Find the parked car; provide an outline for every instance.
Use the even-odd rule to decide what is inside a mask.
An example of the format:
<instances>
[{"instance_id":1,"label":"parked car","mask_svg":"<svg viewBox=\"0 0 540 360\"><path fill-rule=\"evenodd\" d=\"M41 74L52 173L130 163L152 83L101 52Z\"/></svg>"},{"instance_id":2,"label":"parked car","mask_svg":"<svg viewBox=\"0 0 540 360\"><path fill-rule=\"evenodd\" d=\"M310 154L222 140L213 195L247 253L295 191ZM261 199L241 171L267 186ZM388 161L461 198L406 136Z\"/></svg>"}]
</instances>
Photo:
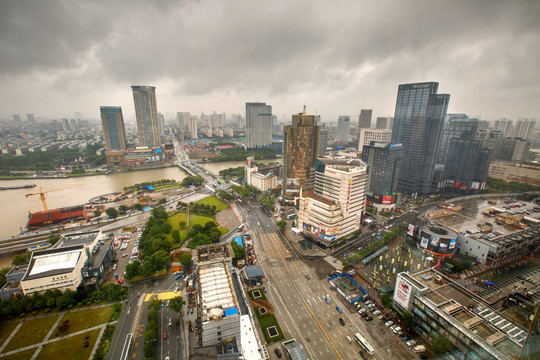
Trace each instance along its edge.
<instances>
[{"instance_id":1,"label":"parked car","mask_svg":"<svg viewBox=\"0 0 540 360\"><path fill-rule=\"evenodd\" d=\"M409 339L411 340L406 341L406 344L410 347L415 345L416 343L417 342L413 339Z\"/></svg>"},{"instance_id":2,"label":"parked car","mask_svg":"<svg viewBox=\"0 0 540 360\"><path fill-rule=\"evenodd\" d=\"M402 333L402 330L400 326L397 326L393 329L392 330L395 334L399 334Z\"/></svg>"},{"instance_id":3,"label":"parked car","mask_svg":"<svg viewBox=\"0 0 540 360\"><path fill-rule=\"evenodd\" d=\"M123 284L125 282L121 279L117 279L117 283L119 284Z\"/></svg>"},{"instance_id":4,"label":"parked car","mask_svg":"<svg viewBox=\"0 0 540 360\"><path fill-rule=\"evenodd\" d=\"M393 321L389 320L390 321L385 322L385 325L388 327L394 324Z\"/></svg>"},{"instance_id":5,"label":"parked car","mask_svg":"<svg viewBox=\"0 0 540 360\"><path fill-rule=\"evenodd\" d=\"M280 350L278 349L280 348L276 348L275 347L274 352L278 358L281 358L282 356L282 354Z\"/></svg>"},{"instance_id":6,"label":"parked car","mask_svg":"<svg viewBox=\"0 0 540 360\"><path fill-rule=\"evenodd\" d=\"M373 317L372 317L368 315L365 317L366 321L372 321L373 319Z\"/></svg>"},{"instance_id":7,"label":"parked car","mask_svg":"<svg viewBox=\"0 0 540 360\"><path fill-rule=\"evenodd\" d=\"M336 306L336 310L341 314L342 313L342 309L338 306Z\"/></svg>"},{"instance_id":8,"label":"parked car","mask_svg":"<svg viewBox=\"0 0 540 360\"><path fill-rule=\"evenodd\" d=\"M324 299L327 304L331 303L330 302L329 298L327 297L324 298Z\"/></svg>"},{"instance_id":9,"label":"parked car","mask_svg":"<svg viewBox=\"0 0 540 360\"><path fill-rule=\"evenodd\" d=\"M345 320L344 322L343 318L339 318L339 321L342 326L345 326Z\"/></svg>"},{"instance_id":10,"label":"parked car","mask_svg":"<svg viewBox=\"0 0 540 360\"><path fill-rule=\"evenodd\" d=\"M380 310L377 309L373 311L374 316L375 315L379 315L381 313Z\"/></svg>"},{"instance_id":11,"label":"parked car","mask_svg":"<svg viewBox=\"0 0 540 360\"><path fill-rule=\"evenodd\" d=\"M167 331L165 330L163 333L163 339L167 339L168 335Z\"/></svg>"},{"instance_id":12,"label":"parked car","mask_svg":"<svg viewBox=\"0 0 540 360\"><path fill-rule=\"evenodd\" d=\"M366 312L367 311L363 308L360 308L358 312L360 314L362 314Z\"/></svg>"}]
</instances>

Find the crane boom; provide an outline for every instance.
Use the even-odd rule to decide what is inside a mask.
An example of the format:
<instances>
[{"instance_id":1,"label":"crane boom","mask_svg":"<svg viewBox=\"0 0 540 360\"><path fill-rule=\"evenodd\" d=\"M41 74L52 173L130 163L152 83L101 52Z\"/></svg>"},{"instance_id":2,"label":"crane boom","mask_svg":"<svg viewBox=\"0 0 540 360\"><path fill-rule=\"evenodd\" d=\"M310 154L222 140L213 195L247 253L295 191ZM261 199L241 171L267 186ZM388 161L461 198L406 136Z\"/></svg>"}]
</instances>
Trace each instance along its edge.
<instances>
[{"instance_id":1,"label":"crane boom","mask_svg":"<svg viewBox=\"0 0 540 360\"><path fill-rule=\"evenodd\" d=\"M29 193L24 196L27 198L31 196L38 195L39 195L44 208L44 211L47 212L48 210L46 202L45 194L52 192L59 191L72 188L75 187L81 186L84 184L77 184L79 185L74 185L60 188L43 191L43 189L41 186L39 192L33 193Z\"/></svg>"}]
</instances>

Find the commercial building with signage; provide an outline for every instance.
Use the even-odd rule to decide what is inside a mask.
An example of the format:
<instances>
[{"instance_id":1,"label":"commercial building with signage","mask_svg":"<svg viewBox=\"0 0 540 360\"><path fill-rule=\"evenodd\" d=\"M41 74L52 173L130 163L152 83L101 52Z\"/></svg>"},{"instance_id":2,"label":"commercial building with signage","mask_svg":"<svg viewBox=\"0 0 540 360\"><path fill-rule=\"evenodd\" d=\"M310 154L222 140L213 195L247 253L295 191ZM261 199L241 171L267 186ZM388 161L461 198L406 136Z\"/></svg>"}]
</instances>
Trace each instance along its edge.
<instances>
[{"instance_id":1,"label":"commercial building with signage","mask_svg":"<svg viewBox=\"0 0 540 360\"><path fill-rule=\"evenodd\" d=\"M269 191L273 189L277 186L277 176L271 171L264 173L264 174L259 172L259 166L255 161L253 156L246 158L246 164L244 165L245 171L245 181L248 186L252 186L262 191Z\"/></svg>"},{"instance_id":2,"label":"commercial building with signage","mask_svg":"<svg viewBox=\"0 0 540 360\"><path fill-rule=\"evenodd\" d=\"M362 160L368 165L367 200L367 204L375 207L380 210L394 208L398 193L397 188L400 171L402 144L392 144L381 142L372 142L368 145L364 145L362 152Z\"/></svg>"},{"instance_id":3,"label":"commercial building with signage","mask_svg":"<svg viewBox=\"0 0 540 360\"><path fill-rule=\"evenodd\" d=\"M304 234L325 246L329 246L339 238L349 235L360 228L365 206L365 194L367 178L367 167L360 159L354 159L318 158L316 165L314 190L302 190L300 194L297 221L297 226Z\"/></svg>"},{"instance_id":4,"label":"commercial building with signage","mask_svg":"<svg viewBox=\"0 0 540 360\"><path fill-rule=\"evenodd\" d=\"M412 224L408 224L407 235L412 236L415 240L419 248L434 255L442 257L448 257L454 255L457 249L458 234L454 231L441 225L430 222L419 226L416 226Z\"/></svg>"},{"instance_id":5,"label":"commercial building with signage","mask_svg":"<svg viewBox=\"0 0 540 360\"><path fill-rule=\"evenodd\" d=\"M527 333L527 329L506 316L505 312L494 309L480 297L457 284L432 269L428 269L417 273L411 274L405 272L398 274L393 300L395 309L399 312L408 312L413 314L415 322L415 330L429 343L439 336L448 339L453 346L452 354L455 358L465 360L471 359L476 360L508 359L519 356L523 344Z\"/></svg>"}]
</instances>

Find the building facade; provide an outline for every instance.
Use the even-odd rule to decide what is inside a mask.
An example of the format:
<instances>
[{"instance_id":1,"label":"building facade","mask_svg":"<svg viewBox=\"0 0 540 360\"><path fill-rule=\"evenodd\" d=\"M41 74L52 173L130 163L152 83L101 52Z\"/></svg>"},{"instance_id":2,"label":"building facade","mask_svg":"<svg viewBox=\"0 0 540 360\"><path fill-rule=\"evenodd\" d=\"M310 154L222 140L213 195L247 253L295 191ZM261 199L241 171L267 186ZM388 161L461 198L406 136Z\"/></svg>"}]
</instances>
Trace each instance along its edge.
<instances>
[{"instance_id":1,"label":"building facade","mask_svg":"<svg viewBox=\"0 0 540 360\"><path fill-rule=\"evenodd\" d=\"M249 103L246 103L246 148L258 148L269 147L272 143L272 107L266 103L253 102Z\"/></svg>"},{"instance_id":2,"label":"building facade","mask_svg":"<svg viewBox=\"0 0 540 360\"><path fill-rule=\"evenodd\" d=\"M320 129L319 142L319 149L318 154L321 155L325 155L327 154L328 140L328 130L324 129Z\"/></svg>"},{"instance_id":3,"label":"building facade","mask_svg":"<svg viewBox=\"0 0 540 360\"><path fill-rule=\"evenodd\" d=\"M492 161L489 166L488 176L496 179L500 179L509 182L520 182L540 186L540 165L532 164L516 164L512 162L498 161Z\"/></svg>"},{"instance_id":4,"label":"building facade","mask_svg":"<svg viewBox=\"0 0 540 360\"><path fill-rule=\"evenodd\" d=\"M359 117L358 125L358 129L367 128L371 128L372 114L372 109L361 109L361 111Z\"/></svg>"},{"instance_id":5,"label":"building facade","mask_svg":"<svg viewBox=\"0 0 540 360\"><path fill-rule=\"evenodd\" d=\"M360 229L365 208L365 197L367 178L367 167L360 159L353 159L318 158L316 165L314 190L302 190L299 199L297 222L297 227L301 229L304 234L324 246L329 247L338 239L348 235Z\"/></svg>"},{"instance_id":6,"label":"building facade","mask_svg":"<svg viewBox=\"0 0 540 360\"><path fill-rule=\"evenodd\" d=\"M350 117L348 116L339 116L338 121L337 138L337 142L341 143L345 145L348 143L350 127L351 126Z\"/></svg>"},{"instance_id":7,"label":"building facade","mask_svg":"<svg viewBox=\"0 0 540 360\"><path fill-rule=\"evenodd\" d=\"M379 129L392 129L393 119L394 118L388 117L377 117L376 122L376 128Z\"/></svg>"},{"instance_id":8,"label":"building facade","mask_svg":"<svg viewBox=\"0 0 540 360\"><path fill-rule=\"evenodd\" d=\"M284 148L283 185L282 198L285 201L292 201L299 193L300 187L313 188L313 181L311 174L314 170L316 158L319 151L319 142L320 130L317 124L315 115L308 115L304 113L301 113L292 115L292 125L285 126L284 131Z\"/></svg>"},{"instance_id":9,"label":"building facade","mask_svg":"<svg viewBox=\"0 0 540 360\"><path fill-rule=\"evenodd\" d=\"M162 141L161 136L162 133L161 122L158 115L156 97L155 87L149 86L132 86L132 89L134 100L136 119L138 132L139 145L151 147L160 146Z\"/></svg>"},{"instance_id":10,"label":"building facade","mask_svg":"<svg viewBox=\"0 0 540 360\"><path fill-rule=\"evenodd\" d=\"M364 145L370 145L371 142L377 142L390 143L392 139L392 130L382 129L378 129L362 128L360 130L358 144L359 144L358 151L362 151Z\"/></svg>"},{"instance_id":11,"label":"building facade","mask_svg":"<svg viewBox=\"0 0 540 360\"><path fill-rule=\"evenodd\" d=\"M188 129L190 133L191 137L191 139L197 139L198 137L198 129L197 116L195 115L190 115L188 118Z\"/></svg>"},{"instance_id":12,"label":"building facade","mask_svg":"<svg viewBox=\"0 0 540 360\"><path fill-rule=\"evenodd\" d=\"M529 139L533 138L535 129L536 121L531 119L521 119L517 121L514 131L514 137L522 138L525 139Z\"/></svg>"},{"instance_id":13,"label":"building facade","mask_svg":"<svg viewBox=\"0 0 540 360\"><path fill-rule=\"evenodd\" d=\"M437 164L445 164L447 159L450 142L453 138L474 139L478 126L478 119L471 119L465 114L448 114L443 128L438 159Z\"/></svg>"},{"instance_id":14,"label":"building facade","mask_svg":"<svg viewBox=\"0 0 540 360\"><path fill-rule=\"evenodd\" d=\"M127 149L127 144L123 116L121 107L111 106L101 106L100 111L102 124L106 150L109 151L113 150L117 151Z\"/></svg>"},{"instance_id":15,"label":"building facade","mask_svg":"<svg viewBox=\"0 0 540 360\"><path fill-rule=\"evenodd\" d=\"M367 196L367 204L374 206L379 209L388 209L394 207L397 199L397 191L398 181L400 174L400 168L402 152L402 148L401 144L391 144L383 142L371 142L370 145L364 145L362 152L362 161L368 165Z\"/></svg>"},{"instance_id":16,"label":"building facade","mask_svg":"<svg viewBox=\"0 0 540 360\"><path fill-rule=\"evenodd\" d=\"M437 93L439 83L433 82L425 82L399 85L392 133L392 143L403 143L401 175L398 187L400 192L411 196L426 195L432 193L432 179L438 154L441 137L442 128L446 114L450 95Z\"/></svg>"},{"instance_id":17,"label":"building facade","mask_svg":"<svg viewBox=\"0 0 540 360\"><path fill-rule=\"evenodd\" d=\"M184 129L188 127L189 118L190 116L190 112L177 112L177 118L178 126L180 129Z\"/></svg>"}]
</instances>

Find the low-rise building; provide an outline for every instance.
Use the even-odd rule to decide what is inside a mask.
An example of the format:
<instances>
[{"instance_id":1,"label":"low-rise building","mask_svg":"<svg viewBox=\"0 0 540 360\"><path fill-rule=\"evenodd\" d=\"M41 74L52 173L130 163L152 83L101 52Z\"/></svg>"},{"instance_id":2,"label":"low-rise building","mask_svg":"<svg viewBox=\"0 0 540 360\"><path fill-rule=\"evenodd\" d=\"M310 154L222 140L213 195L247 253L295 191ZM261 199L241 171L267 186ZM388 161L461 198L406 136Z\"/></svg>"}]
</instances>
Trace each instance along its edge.
<instances>
[{"instance_id":1,"label":"low-rise building","mask_svg":"<svg viewBox=\"0 0 540 360\"><path fill-rule=\"evenodd\" d=\"M246 158L246 164L244 165L245 171L245 181L248 186L252 186L262 191L268 191L273 189L277 187L277 176L272 171L268 171L264 174L259 172L259 168L257 163L255 161L253 156Z\"/></svg>"},{"instance_id":2,"label":"low-rise building","mask_svg":"<svg viewBox=\"0 0 540 360\"><path fill-rule=\"evenodd\" d=\"M496 179L500 179L509 182L519 182L526 183L537 186L540 186L540 165L534 164L517 164L513 162L499 161L492 161L489 168L488 175L489 176Z\"/></svg>"}]
</instances>

